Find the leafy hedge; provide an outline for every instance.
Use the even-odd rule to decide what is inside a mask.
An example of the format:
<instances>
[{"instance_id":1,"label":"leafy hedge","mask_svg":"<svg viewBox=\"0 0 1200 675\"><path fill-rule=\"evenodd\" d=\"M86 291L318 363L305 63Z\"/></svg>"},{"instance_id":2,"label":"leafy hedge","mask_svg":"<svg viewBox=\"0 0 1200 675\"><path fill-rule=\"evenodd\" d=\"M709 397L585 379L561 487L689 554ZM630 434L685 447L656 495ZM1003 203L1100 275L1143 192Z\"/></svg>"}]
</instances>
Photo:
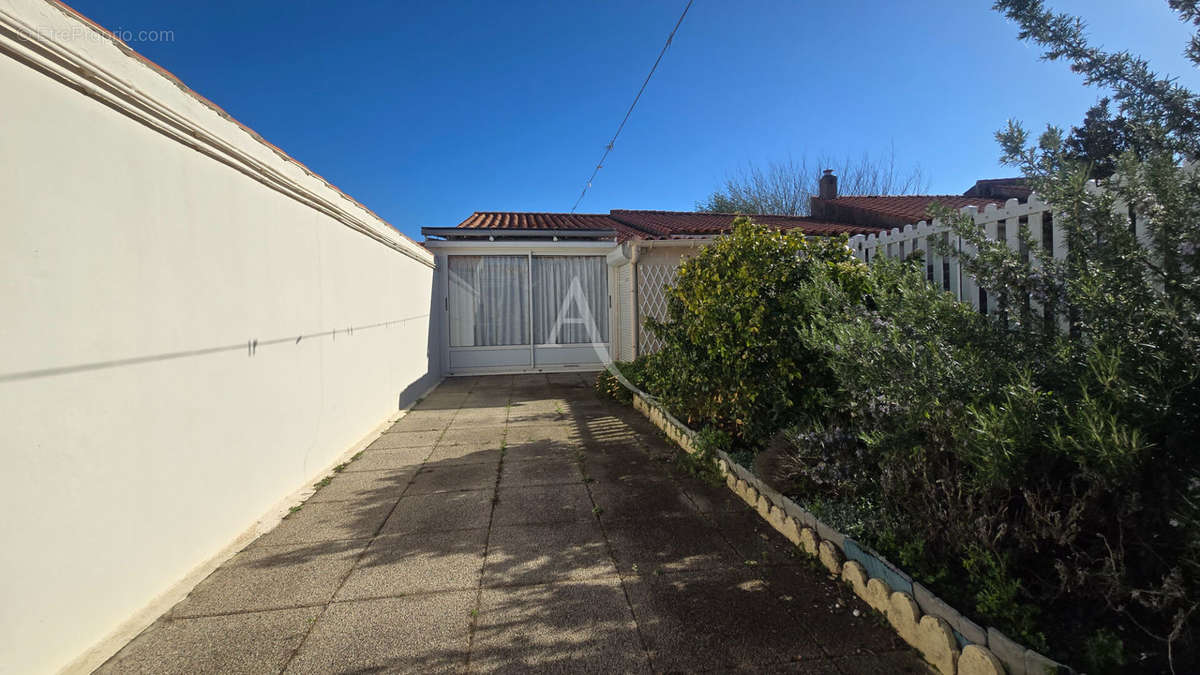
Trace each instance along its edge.
<instances>
[{"instance_id":1,"label":"leafy hedge","mask_svg":"<svg viewBox=\"0 0 1200 675\"><path fill-rule=\"evenodd\" d=\"M808 240L801 234L791 234L752 224L744 217L736 221L732 233L715 241L679 267L675 284L667 293L667 320L647 320L647 326L664 342L650 381L666 406L684 421L728 433L738 448L760 445L794 417L795 411L820 407L831 380L821 357L805 340L805 323L826 286L835 286L847 298L861 297L867 268L852 256L843 239Z\"/></svg>"},{"instance_id":2,"label":"leafy hedge","mask_svg":"<svg viewBox=\"0 0 1200 675\"><path fill-rule=\"evenodd\" d=\"M1196 226L1156 230L1156 247L1169 249L1174 277L1147 272L1165 252L1142 247L1113 212L1111 197L1087 193L1079 180L1040 186L1074 215L1064 215L1073 253L1067 261L1038 260L1040 267L978 239L979 256L965 261L1004 304L1004 319L987 318L926 282L923 261L856 263L838 240L814 243L745 223L682 266L663 322L648 323L665 343L662 352L637 364L639 383L690 424L729 434L736 451L757 450L778 433L791 449L778 480L786 492L841 529L880 550L977 620L1001 629L1017 640L1095 673L1198 669L1193 615L1200 602L1200 310L1193 273L1200 261L1183 240L1200 241ZM1141 172L1129 166L1130 186L1165 180L1200 201L1200 176ZM1037 309L1038 302L1072 319L1067 334ZM974 237L973 224L958 222L960 236Z\"/></svg>"}]
</instances>

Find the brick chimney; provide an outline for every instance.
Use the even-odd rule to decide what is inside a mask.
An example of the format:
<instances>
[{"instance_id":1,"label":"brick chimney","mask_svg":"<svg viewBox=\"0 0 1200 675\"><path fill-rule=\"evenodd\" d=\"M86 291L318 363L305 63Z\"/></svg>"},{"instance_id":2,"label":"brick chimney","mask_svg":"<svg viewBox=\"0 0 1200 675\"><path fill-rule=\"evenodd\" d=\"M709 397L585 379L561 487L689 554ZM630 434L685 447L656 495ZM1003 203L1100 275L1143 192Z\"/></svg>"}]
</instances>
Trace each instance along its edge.
<instances>
[{"instance_id":1,"label":"brick chimney","mask_svg":"<svg viewBox=\"0 0 1200 675\"><path fill-rule=\"evenodd\" d=\"M825 169L819 180L819 187L818 194L819 198L823 200L836 199L838 195L837 178L832 169Z\"/></svg>"}]
</instances>

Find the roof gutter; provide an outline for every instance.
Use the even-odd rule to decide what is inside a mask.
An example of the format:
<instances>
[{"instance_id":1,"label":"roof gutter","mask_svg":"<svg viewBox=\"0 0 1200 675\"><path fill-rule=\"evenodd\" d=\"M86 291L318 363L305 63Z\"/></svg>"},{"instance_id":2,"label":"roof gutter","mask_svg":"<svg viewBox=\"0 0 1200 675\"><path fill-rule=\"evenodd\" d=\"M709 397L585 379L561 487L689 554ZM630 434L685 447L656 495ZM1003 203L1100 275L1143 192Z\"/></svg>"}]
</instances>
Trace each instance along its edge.
<instances>
[{"instance_id":1,"label":"roof gutter","mask_svg":"<svg viewBox=\"0 0 1200 675\"><path fill-rule=\"evenodd\" d=\"M497 237L514 238L570 239L614 239L618 236L616 230L593 230L535 229L493 228L426 227L422 227L421 232L424 236L449 237L464 239L493 239Z\"/></svg>"}]
</instances>

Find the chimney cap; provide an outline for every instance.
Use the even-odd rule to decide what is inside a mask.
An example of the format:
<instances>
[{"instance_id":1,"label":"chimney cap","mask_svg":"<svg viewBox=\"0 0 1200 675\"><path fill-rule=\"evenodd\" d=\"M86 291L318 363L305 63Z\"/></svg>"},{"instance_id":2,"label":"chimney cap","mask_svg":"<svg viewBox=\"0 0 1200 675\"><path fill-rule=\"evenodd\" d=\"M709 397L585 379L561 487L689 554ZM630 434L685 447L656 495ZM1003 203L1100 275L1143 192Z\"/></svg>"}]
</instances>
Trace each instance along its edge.
<instances>
[{"instance_id":1,"label":"chimney cap","mask_svg":"<svg viewBox=\"0 0 1200 675\"><path fill-rule=\"evenodd\" d=\"M833 175L834 171L833 169L827 169L823 170L823 175Z\"/></svg>"}]
</instances>

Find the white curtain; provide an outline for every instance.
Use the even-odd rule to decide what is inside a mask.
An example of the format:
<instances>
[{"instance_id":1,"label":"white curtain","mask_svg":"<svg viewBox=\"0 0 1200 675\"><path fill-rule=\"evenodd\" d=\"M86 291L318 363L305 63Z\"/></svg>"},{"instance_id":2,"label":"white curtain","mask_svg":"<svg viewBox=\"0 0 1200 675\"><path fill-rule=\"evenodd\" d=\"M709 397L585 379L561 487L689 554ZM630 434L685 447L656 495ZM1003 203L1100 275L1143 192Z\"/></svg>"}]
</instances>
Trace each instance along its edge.
<instances>
[{"instance_id":1,"label":"white curtain","mask_svg":"<svg viewBox=\"0 0 1200 675\"><path fill-rule=\"evenodd\" d=\"M529 344L528 265L527 256L448 256L448 288L451 347L520 345Z\"/></svg>"},{"instance_id":2,"label":"white curtain","mask_svg":"<svg viewBox=\"0 0 1200 675\"><path fill-rule=\"evenodd\" d=\"M608 311L607 268L603 256L534 256L532 269L534 334L535 344L577 344L609 341Z\"/></svg>"}]
</instances>

